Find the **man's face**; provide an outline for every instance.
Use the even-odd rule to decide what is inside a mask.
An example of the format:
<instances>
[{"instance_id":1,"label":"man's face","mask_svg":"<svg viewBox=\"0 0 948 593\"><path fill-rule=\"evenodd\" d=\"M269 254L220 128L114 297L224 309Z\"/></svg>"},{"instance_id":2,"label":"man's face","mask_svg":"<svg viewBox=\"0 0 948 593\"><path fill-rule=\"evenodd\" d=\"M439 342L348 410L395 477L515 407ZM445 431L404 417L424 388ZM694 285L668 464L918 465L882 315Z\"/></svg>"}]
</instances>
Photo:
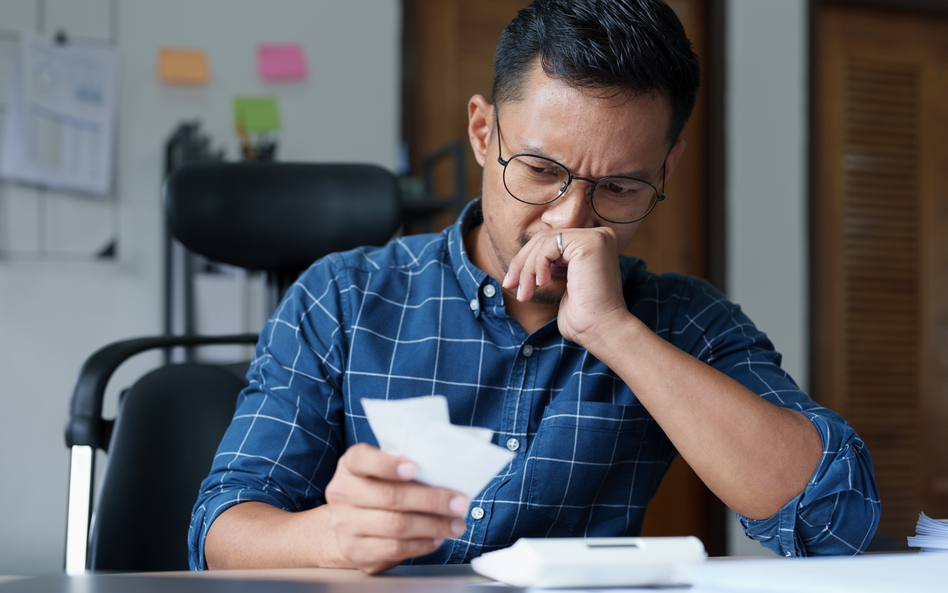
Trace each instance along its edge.
<instances>
[{"instance_id":1,"label":"man's face","mask_svg":"<svg viewBox=\"0 0 948 593\"><path fill-rule=\"evenodd\" d=\"M525 82L523 99L497 105L501 134L497 134L493 111L483 98L473 98L469 110L471 117L470 133L476 156L483 167L483 225L478 232L486 233L487 241L478 241L478 247L471 257L476 265L496 278L502 279L513 256L540 230L608 226L615 232L620 251L628 245L641 222L622 224L606 222L596 215L587 196L590 185L588 181L574 180L565 194L548 205L533 205L519 202L508 193L503 181L503 166L498 163L498 141L501 154L506 161L516 154L527 153L552 159L567 167L573 176L597 179L606 176L626 176L642 179L662 190L662 168L668 154L665 178L669 176L683 147L679 141L669 153L666 136L670 122L670 108L666 99L658 96L631 97L609 91L575 89L561 81L549 78L537 64ZM557 303L565 289L565 269L554 268L552 282L537 293L532 302Z\"/></svg>"}]
</instances>

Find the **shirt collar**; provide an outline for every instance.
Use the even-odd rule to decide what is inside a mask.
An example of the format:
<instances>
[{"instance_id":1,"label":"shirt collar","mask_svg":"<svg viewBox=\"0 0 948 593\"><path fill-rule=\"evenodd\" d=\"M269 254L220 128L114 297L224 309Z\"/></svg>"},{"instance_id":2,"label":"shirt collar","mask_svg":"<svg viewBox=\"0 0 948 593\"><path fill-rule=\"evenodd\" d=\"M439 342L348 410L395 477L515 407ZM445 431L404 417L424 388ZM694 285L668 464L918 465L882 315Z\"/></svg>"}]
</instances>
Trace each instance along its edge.
<instances>
[{"instance_id":1,"label":"shirt collar","mask_svg":"<svg viewBox=\"0 0 948 593\"><path fill-rule=\"evenodd\" d=\"M462 212L457 221L448 231L449 249L451 264L460 286L471 307L472 313L478 318L484 310L499 316L506 316L500 284L486 273L475 266L470 260L465 248L464 237L468 231L483 222L481 199L477 198L469 203Z\"/></svg>"}]
</instances>

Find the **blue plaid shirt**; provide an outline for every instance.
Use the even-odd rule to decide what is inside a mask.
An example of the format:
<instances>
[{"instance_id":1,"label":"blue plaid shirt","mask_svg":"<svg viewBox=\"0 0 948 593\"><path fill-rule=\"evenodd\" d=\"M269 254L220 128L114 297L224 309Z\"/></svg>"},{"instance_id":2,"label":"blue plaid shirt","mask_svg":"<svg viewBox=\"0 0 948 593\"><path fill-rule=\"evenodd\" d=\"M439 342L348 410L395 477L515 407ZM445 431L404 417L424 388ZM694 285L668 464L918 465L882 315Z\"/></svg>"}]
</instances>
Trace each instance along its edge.
<instances>
[{"instance_id":1,"label":"blue plaid shirt","mask_svg":"<svg viewBox=\"0 0 948 593\"><path fill-rule=\"evenodd\" d=\"M495 431L494 442L515 451L515 459L472 501L466 533L427 556L407 561L418 563L460 563L511 544L521 537L638 536L647 505L676 454L675 448L632 391L610 369L579 346L561 337L553 320L530 336L506 313L499 283L469 262L462 239L464 232L480 222L479 202L473 202L455 225L440 234L403 237L381 248L365 248L329 256L315 263L294 285L263 330L248 375L251 384L239 397L237 409L194 508L189 539L191 568L205 569L203 544L209 526L222 511L242 501L260 501L288 511L302 511L325 503L324 490L344 449L358 442L377 444L359 402L360 398L405 398L437 394L447 396L452 423L486 427ZM857 434L836 414L816 405L779 366L780 356L737 306L704 281L676 274L652 275L638 258L622 257L621 267L629 310L665 340L723 372L774 404L802 411L820 431L824 456L805 491L768 520L741 519L747 534L782 555L855 554L865 549L879 520L879 501L870 458Z\"/></svg>"}]
</instances>

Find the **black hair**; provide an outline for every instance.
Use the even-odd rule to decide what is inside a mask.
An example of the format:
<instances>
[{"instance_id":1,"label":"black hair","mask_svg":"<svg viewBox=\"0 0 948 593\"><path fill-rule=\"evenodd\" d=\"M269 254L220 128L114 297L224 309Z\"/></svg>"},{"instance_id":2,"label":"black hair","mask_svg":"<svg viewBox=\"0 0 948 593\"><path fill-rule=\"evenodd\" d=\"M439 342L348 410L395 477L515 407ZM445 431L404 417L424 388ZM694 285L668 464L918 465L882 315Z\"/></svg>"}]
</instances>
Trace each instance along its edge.
<instances>
[{"instance_id":1,"label":"black hair","mask_svg":"<svg viewBox=\"0 0 948 593\"><path fill-rule=\"evenodd\" d=\"M516 16L503 32L494 59L493 99L495 103L521 100L526 76L538 59L546 75L562 80L575 87L627 93L634 96L658 93L668 98L673 114L668 138L671 143L678 137L693 111L700 82L699 60L676 14L662 0L535 0Z\"/></svg>"}]
</instances>

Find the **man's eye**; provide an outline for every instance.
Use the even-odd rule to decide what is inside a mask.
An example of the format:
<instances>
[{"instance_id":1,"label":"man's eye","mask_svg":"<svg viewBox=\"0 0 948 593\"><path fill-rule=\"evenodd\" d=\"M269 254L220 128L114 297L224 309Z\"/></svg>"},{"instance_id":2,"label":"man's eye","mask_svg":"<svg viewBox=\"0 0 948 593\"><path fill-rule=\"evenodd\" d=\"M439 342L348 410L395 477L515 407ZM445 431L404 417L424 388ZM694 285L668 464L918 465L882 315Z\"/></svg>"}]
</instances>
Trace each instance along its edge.
<instances>
[{"instance_id":1,"label":"man's eye","mask_svg":"<svg viewBox=\"0 0 948 593\"><path fill-rule=\"evenodd\" d=\"M554 162L538 157L521 156L514 159L523 174L538 180L557 179L565 175L561 166Z\"/></svg>"},{"instance_id":2,"label":"man's eye","mask_svg":"<svg viewBox=\"0 0 948 593\"><path fill-rule=\"evenodd\" d=\"M530 167L534 173L538 174L557 175L557 169L550 167L534 166L530 166Z\"/></svg>"},{"instance_id":3,"label":"man's eye","mask_svg":"<svg viewBox=\"0 0 948 593\"><path fill-rule=\"evenodd\" d=\"M636 192L636 188L629 187L618 184L613 183L605 184L605 190L617 196L627 196Z\"/></svg>"}]
</instances>

